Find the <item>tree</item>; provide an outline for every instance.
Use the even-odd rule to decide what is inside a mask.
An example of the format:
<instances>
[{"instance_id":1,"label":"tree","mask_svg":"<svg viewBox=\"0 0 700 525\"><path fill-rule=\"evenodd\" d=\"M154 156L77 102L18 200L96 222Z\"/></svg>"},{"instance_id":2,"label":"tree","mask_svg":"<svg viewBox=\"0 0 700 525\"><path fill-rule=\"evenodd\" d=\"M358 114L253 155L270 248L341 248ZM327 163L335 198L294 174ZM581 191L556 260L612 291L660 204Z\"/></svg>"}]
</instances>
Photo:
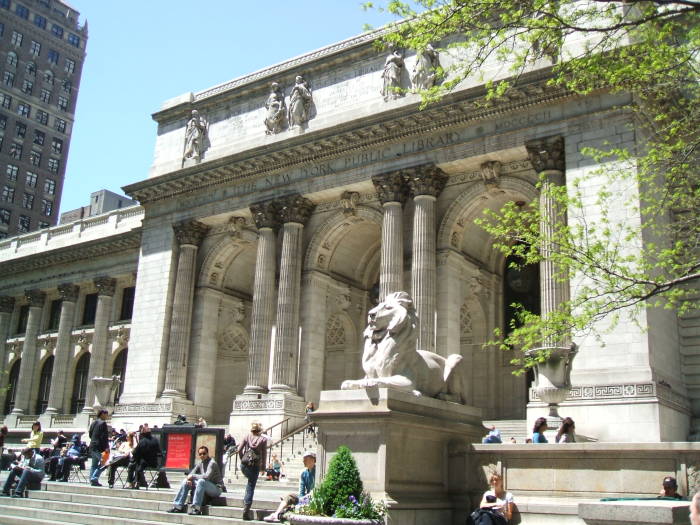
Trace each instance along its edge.
<instances>
[{"instance_id":1,"label":"tree","mask_svg":"<svg viewBox=\"0 0 700 525\"><path fill-rule=\"evenodd\" d=\"M635 139L624 147L601 144L584 152L601 165L595 192L589 180L567 180L566 186L539 185L568 214L568 223L557 224L545 239L538 228L544 212L536 202L525 206L511 203L477 221L495 238L495 245L505 256L514 255L518 265L539 263L546 256L558 270L555 278L572 282L572 298L548 316L539 316L520 308L515 323L495 340L503 348L537 349L543 340L590 332L600 335L616 324L622 315L637 321L644 308L668 308L682 313L699 307L700 251L699 117L700 1L519 0L389 0L375 8L387 10L402 19L387 28L380 45L422 51L430 44L443 56L458 57L434 68L439 83L421 92L424 106L436 102L466 79L480 78L486 87L486 100L497 100L516 87L523 75L536 68L550 68L549 83L583 96L599 91L628 95L620 109L628 113ZM518 357L516 363L530 367L536 360ZM624 205L629 220L622 220L617 212ZM535 359L547 358L541 352Z\"/></svg>"}]
</instances>

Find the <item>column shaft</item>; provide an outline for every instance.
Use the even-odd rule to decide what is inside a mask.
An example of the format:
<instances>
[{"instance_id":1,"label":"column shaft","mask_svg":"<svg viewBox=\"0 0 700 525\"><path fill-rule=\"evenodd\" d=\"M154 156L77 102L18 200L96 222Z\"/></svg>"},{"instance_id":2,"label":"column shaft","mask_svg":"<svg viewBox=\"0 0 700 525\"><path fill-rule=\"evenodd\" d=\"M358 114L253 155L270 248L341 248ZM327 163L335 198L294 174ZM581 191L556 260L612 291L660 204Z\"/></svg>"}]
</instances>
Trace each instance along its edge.
<instances>
[{"instance_id":1,"label":"column shaft","mask_svg":"<svg viewBox=\"0 0 700 525\"><path fill-rule=\"evenodd\" d=\"M389 293L403 291L403 211L401 202L392 201L383 203L384 212L381 236L380 301L384 299Z\"/></svg>"},{"instance_id":2,"label":"column shaft","mask_svg":"<svg viewBox=\"0 0 700 525\"><path fill-rule=\"evenodd\" d=\"M92 346L85 399L85 405L83 408L83 412L91 413L96 402L95 395L95 386L93 380L96 377L104 377L108 372L106 369L109 355L108 342L108 334L112 303L115 284L113 279L109 279L108 289L104 292L98 289L98 296L95 319L94 331L92 341Z\"/></svg>"},{"instance_id":3,"label":"column shaft","mask_svg":"<svg viewBox=\"0 0 700 525\"><path fill-rule=\"evenodd\" d=\"M434 334L435 330L436 292L436 256L435 233L435 204L436 198L430 195L417 195L414 199L415 205L413 225L412 264L412 293L419 322L417 346L421 350L435 351Z\"/></svg>"},{"instance_id":4,"label":"column shaft","mask_svg":"<svg viewBox=\"0 0 700 525\"><path fill-rule=\"evenodd\" d=\"M42 313L45 297L45 293L35 290L31 290L25 294L29 302L29 307L28 318L17 386L17 392L15 398L15 404L12 414L21 415L31 412L30 405L35 379L37 375L37 359L38 355L37 340L41 326Z\"/></svg>"},{"instance_id":5,"label":"column shaft","mask_svg":"<svg viewBox=\"0 0 700 525\"><path fill-rule=\"evenodd\" d=\"M78 290L77 286L68 285L66 288L59 287L59 291L63 296L59 321L54 364L48 403L45 413L61 413L64 409L63 405L68 379L67 371L71 356L71 346L70 342L74 319ZM62 289L64 291L68 290L68 293L62 293Z\"/></svg>"},{"instance_id":6,"label":"column shaft","mask_svg":"<svg viewBox=\"0 0 700 525\"><path fill-rule=\"evenodd\" d=\"M6 341L9 336L11 319L14 308L14 297L4 296L0 298L0 369L7 373L0 373L0 410L4 407L6 392L6 388L9 371L9 367L7 367L7 345Z\"/></svg>"}]
</instances>

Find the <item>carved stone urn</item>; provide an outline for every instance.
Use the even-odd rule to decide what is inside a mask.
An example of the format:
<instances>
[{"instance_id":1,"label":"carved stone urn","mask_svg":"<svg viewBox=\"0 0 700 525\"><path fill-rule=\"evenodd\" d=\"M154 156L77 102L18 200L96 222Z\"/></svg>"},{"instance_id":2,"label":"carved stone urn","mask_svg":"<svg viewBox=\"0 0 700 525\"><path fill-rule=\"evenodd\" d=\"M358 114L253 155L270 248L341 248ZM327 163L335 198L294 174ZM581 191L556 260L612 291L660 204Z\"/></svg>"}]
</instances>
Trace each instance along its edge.
<instances>
[{"instance_id":1,"label":"carved stone urn","mask_svg":"<svg viewBox=\"0 0 700 525\"><path fill-rule=\"evenodd\" d=\"M535 374L534 391L541 400L549 405L549 419L560 419L558 412L558 405L565 400L571 388L570 374L572 362L578 351L576 345L572 343L570 347L562 347L546 348L550 353L549 359L535 365ZM533 356L544 349L534 349L527 354Z\"/></svg>"},{"instance_id":2,"label":"carved stone urn","mask_svg":"<svg viewBox=\"0 0 700 525\"><path fill-rule=\"evenodd\" d=\"M95 390L95 402L94 407L105 407L113 405L114 392L115 392L121 382L118 376L115 375L109 378L103 377L93 377L92 379Z\"/></svg>"}]
</instances>

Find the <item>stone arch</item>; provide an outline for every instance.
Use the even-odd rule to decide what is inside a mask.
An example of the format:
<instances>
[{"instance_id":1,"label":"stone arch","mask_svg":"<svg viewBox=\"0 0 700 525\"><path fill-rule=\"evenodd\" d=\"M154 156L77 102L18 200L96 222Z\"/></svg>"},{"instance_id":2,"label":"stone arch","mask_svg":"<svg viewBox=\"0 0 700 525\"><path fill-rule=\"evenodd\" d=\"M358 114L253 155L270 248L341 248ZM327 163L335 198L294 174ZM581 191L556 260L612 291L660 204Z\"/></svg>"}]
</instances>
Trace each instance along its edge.
<instances>
[{"instance_id":1,"label":"stone arch","mask_svg":"<svg viewBox=\"0 0 700 525\"><path fill-rule=\"evenodd\" d=\"M204 256L199 273L197 286L208 286L220 289L224 287L228 270L241 257L250 260L252 256L252 267L248 270L251 276L254 274L255 252L255 243L247 239L237 239L227 235L208 250ZM249 261L241 266L244 268L250 267Z\"/></svg>"},{"instance_id":2,"label":"stone arch","mask_svg":"<svg viewBox=\"0 0 700 525\"><path fill-rule=\"evenodd\" d=\"M91 355L89 351L84 351L75 357L71 375L71 380L69 384L71 386L70 403L70 409L69 413L75 414L82 409L87 401L85 398L87 387L87 381L89 381L89 366Z\"/></svg>"}]
</instances>

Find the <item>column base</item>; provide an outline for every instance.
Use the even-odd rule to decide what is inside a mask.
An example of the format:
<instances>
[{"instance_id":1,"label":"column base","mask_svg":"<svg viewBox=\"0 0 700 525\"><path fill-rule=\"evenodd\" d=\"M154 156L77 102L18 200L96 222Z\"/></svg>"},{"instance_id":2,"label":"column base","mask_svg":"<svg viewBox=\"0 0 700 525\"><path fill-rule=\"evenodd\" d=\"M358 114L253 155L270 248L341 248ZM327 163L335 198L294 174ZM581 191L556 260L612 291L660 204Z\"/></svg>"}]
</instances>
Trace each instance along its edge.
<instances>
[{"instance_id":1,"label":"column base","mask_svg":"<svg viewBox=\"0 0 700 525\"><path fill-rule=\"evenodd\" d=\"M120 403L115 406L112 415L112 426L129 430L136 430L142 423L147 423L150 427L173 423L179 415L184 415L189 423L195 423L198 411L191 400L168 397L162 397L154 402L126 403Z\"/></svg>"},{"instance_id":2,"label":"column base","mask_svg":"<svg viewBox=\"0 0 700 525\"><path fill-rule=\"evenodd\" d=\"M273 439L279 439L284 434L297 428L305 422L305 401L294 392L271 392L266 394L243 394L236 396L230 418L229 429L234 436L246 436L250 430L251 423L258 422L266 429L288 419L286 424L275 427L271 433Z\"/></svg>"}]
</instances>

